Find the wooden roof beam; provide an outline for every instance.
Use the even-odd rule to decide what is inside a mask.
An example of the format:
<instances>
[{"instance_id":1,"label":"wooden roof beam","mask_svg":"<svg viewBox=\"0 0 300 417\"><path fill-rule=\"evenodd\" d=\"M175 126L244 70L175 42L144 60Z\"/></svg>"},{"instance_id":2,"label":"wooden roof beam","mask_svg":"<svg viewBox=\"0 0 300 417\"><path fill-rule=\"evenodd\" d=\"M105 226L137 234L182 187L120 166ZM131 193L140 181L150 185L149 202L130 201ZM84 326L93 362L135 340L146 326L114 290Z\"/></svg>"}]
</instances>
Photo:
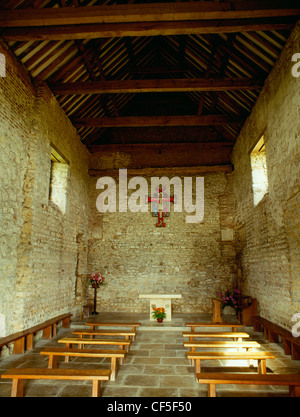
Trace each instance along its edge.
<instances>
[{"instance_id":1,"label":"wooden roof beam","mask_svg":"<svg viewBox=\"0 0 300 417\"><path fill-rule=\"evenodd\" d=\"M249 1L229 0L221 2L215 1L180 3L135 4L115 5L50 8L36 8L5 10L1 10L0 21L0 27L23 27L44 26L90 24L99 24L145 22L170 22L221 19L236 19L259 18L294 16L299 16L300 12L300 8L295 6L295 2L290 0L273 0L272 2L264 0Z\"/></svg>"},{"instance_id":2,"label":"wooden roof beam","mask_svg":"<svg viewBox=\"0 0 300 417\"><path fill-rule=\"evenodd\" d=\"M236 124L240 124L246 121L244 117L233 115L204 115L200 116L149 116L127 117L119 117L83 118L76 118L70 119L75 127L111 127L139 127L162 126L204 126L213 125Z\"/></svg>"},{"instance_id":3,"label":"wooden roof beam","mask_svg":"<svg viewBox=\"0 0 300 417\"><path fill-rule=\"evenodd\" d=\"M244 90L259 90L263 85L264 80L249 78L224 78L220 79L212 78L203 78L201 79L170 79L148 80L131 80L97 81L83 82L49 83L48 85L53 94L60 95L90 94L125 93L167 92L208 91L221 91Z\"/></svg>"},{"instance_id":4,"label":"wooden roof beam","mask_svg":"<svg viewBox=\"0 0 300 417\"><path fill-rule=\"evenodd\" d=\"M181 35L231 33L269 30L291 30L296 21L296 17L290 17L254 19L232 20L182 21L184 22L140 22L100 24L61 25L28 27L24 21L24 27L4 27L0 22L0 34L5 41L59 40L88 39L123 37L154 36L162 35L164 36Z\"/></svg>"}]
</instances>

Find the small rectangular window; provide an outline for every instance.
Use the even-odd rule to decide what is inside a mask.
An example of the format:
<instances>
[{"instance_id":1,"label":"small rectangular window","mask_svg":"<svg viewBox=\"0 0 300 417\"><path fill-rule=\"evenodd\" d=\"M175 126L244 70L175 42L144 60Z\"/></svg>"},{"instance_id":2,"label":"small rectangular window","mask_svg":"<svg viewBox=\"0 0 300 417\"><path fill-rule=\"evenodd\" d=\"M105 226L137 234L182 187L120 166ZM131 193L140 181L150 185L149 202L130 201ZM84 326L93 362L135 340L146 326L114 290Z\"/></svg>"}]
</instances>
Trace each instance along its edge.
<instances>
[{"instance_id":1,"label":"small rectangular window","mask_svg":"<svg viewBox=\"0 0 300 417\"><path fill-rule=\"evenodd\" d=\"M58 206L62 213L65 213L66 209L66 202L67 184L69 164L68 160L51 144L51 164L50 187L49 198L52 202Z\"/></svg>"},{"instance_id":2,"label":"small rectangular window","mask_svg":"<svg viewBox=\"0 0 300 417\"><path fill-rule=\"evenodd\" d=\"M268 180L267 169L266 154L265 149L264 136L261 136L260 140L256 144L250 155L251 160L252 180L253 191L254 201L254 205L257 205L268 192Z\"/></svg>"}]
</instances>

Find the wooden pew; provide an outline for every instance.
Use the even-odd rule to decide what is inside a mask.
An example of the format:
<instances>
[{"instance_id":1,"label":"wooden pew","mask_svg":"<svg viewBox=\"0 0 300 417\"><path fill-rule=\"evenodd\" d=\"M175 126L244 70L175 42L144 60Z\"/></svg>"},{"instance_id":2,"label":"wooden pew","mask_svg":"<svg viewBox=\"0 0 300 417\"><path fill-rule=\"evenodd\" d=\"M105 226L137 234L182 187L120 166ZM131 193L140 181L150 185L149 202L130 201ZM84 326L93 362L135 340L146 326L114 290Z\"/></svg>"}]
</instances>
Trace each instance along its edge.
<instances>
[{"instance_id":1,"label":"wooden pew","mask_svg":"<svg viewBox=\"0 0 300 417\"><path fill-rule=\"evenodd\" d=\"M85 325L90 326L91 331L92 330L95 330L96 327L102 327L106 326L113 327L131 327L133 332L136 332L136 327L142 326L140 322L86 322Z\"/></svg>"},{"instance_id":2,"label":"wooden pew","mask_svg":"<svg viewBox=\"0 0 300 417\"><path fill-rule=\"evenodd\" d=\"M244 332L183 332L182 335L184 337L188 337L190 341L193 341L195 337L196 338L232 338L235 340L241 341L244 338L248 338L249 336L250 335Z\"/></svg>"},{"instance_id":3,"label":"wooden pew","mask_svg":"<svg viewBox=\"0 0 300 417\"><path fill-rule=\"evenodd\" d=\"M252 317L253 327L254 331L264 332L264 338L271 343L279 343L279 336L283 340L284 353L292 356L292 359L299 360L300 358L300 339L293 336L291 332L259 316Z\"/></svg>"},{"instance_id":4,"label":"wooden pew","mask_svg":"<svg viewBox=\"0 0 300 417\"><path fill-rule=\"evenodd\" d=\"M211 328L209 327L216 328L232 328L232 332L236 332L238 327L239 328L243 327L243 325L242 324L228 323L217 324L211 323L199 323L187 322L186 325L186 327L190 327L191 328L191 332L194 332L196 327L204 327Z\"/></svg>"},{"instance_id":5,"label":"wooden pew","mask_svg":"<svg viewBox=\"0 0 300 417\"><path fill-rule=\"evenodd\" d=\"M90 339L78 338L64 337L66 338L59 339L58 342L61 343L65 343L65 344L67 348L71 348L73 344L78 344L80 348L85 345L115 345L119 346L119 350L124 350L129 353L129 349L131 342L132 341L118 339L120 340L108 339Z\"/></svg>"},{"instance_id":6,"label":"wooden pew","mask_svg":"<svg viewBox=\"0 0 300 417\"><path fill-rule=\"evenodd\" d=\"M132 331L112 330L87 330L83 329L81 330L77 330L72 332L72 334L77 335L82 338L84 336L90 336L90 338L93 338L93 336L121 336L125 336L125 340L130 340L131 337L133 341L136 334L136 333Z\"/></svg>"},{"instance_id":7,"label":"wooden pew","mask_svg":"<svg viewBox=\"0 0 300 417\"><path fill-rule=\"evenodd\" d=\"M216 384L235 384L258 385L276 385L289 386L289 390L290 396L296 397L300 397L300 374L241 374L219 373L196 373L196 378L198 383L204 383L208 384L208 397L216 397Z\"/></svg>"},{"instance_id":8,"label":"wooden pew","mask_svg":"<svg viewBox=\"0 0 300 417\"><path fill-rule=\"evenodd\" d=\"M258 374L266 374L266 359L275 359L275 357L272 353L264 351L258 352L219 352L215 351L205 352L192 352L188 351L186 354L187 359L194 360L195 362L195 372L200 374L201 370L201 360L248 360L252 361L253 360L257 360L258 364Z\"/></svg>"},{"instance_id":9,"label":"wooden pew","mask_svg":"<svg viewBox=\"0 0 300 417\"><path fill-rule=\"evenodd\" d=\"M117 360L118 358L121 364L126 354L125 350L113 350L91 349L84 349L62 348L44 348L40 353L40 354L49 356L48 365L48 369L56 369L58 356L65 356L65 362L68 362L70 356L76 357L107 358L111 358L111 380L114 381L116 377L117 373Z\"/></svg>"},{"instance_id":10,"label":"wooden pew","mask_svg":"<svg viewBox=\"0 0 300 417\"><path fill-rule=\"evenodd\" d=\"M184 347L188 347L194 353L196 348L235 348L239 350L244 349L248 351L254 348L260 348L261 346L260 344L255 341L244 341L240 342L234 341L184 341Z\"/></svg>"},{"instance_id":11,"label":"wooden pew","mask_svg":"<svg viewBox=\"0 0 300 417\"><path fill-rule=\"evenodd\" d=\"M4 372L1 376L1 378L8 379L12 379L11 397L23 397L23 390L24 380L33 379L68 380L92 380L92 397L100 397L100 387L101 381L108 381L110 378L111 370L89 369L62 369L28 368L14 368Z\"/></svg>"},{"instance_id":12,"label":"wooden pew","mask_svg":"<svg viewBox=\"0 0 300 417\"><path fill-rule=\"evenodd\" d=\"M62 327L66 328L70 328L70 319L72 315L71 313L67 313L55 317L44 322L40 324L34 326L27 329L13 334L0 339L0 348L5 345L8 345L13 342L14 344L13 353L25 353L25 350L33 350L33 341L34 335L38 332L42 330L43 331L42 338L45 339L50 339L56 335L56 328L58 323L62 321Z\"/></svg>"}]
</instances>

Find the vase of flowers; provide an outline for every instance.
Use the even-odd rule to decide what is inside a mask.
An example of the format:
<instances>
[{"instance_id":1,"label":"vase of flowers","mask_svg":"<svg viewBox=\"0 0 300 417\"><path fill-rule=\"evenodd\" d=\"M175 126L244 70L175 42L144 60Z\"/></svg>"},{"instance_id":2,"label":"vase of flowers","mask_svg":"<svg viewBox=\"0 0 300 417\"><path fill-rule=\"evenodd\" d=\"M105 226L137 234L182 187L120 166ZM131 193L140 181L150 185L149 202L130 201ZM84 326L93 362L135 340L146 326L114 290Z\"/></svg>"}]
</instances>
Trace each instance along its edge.
<instances>
[{"instance_id":1,"label":"vase of flowers","mask_svg":"<svg viewBox=\"0 0 300 417\"><path fill-rule=\"evenodd\" d=\"M231 290L226 290L224 294L220 293L222 292L217 292L217 295L221 298L222 304L221 306L223 310L227 306L234 308L237 316L239 314L238 313L241 309L241 291L237 288L235 288Z\"/></svg>"},{"instance_id":2,"label":"vase of flowers","mask_svg":"<svg viewBox=\"0 0 300 417\"><path fill-rule=\"evenodd\" d=\"M89 279L91 284L93 288L98 288L99 286L104 284L104 277L99 273L94 273L90 275Z\"/></svg>"},{"instance_id":3,"label":"vase of flowers","mask_svg":"<svg viewBox=\"0 0 300 417\"><path fill-rule=\"evenodd\" d=\"M159 307L157 308L153 308L152 315L153 318L158 320L157 321L157 322L162 323L164 318L166 318L166 316L165 309L163 307Z\"/></svg>"},{"instance_id":4,"label":"vase of flowers","mask_svg":"<svg viewBox=\"0 0 300 417\"><path fill-rule=\"evenodd\" d=\"M94 308L92 314L93 315L95 315L100 314L96 311L97 295L97 290L99 287L99 286L104 284L104 277L99 273L93 273L89 276L89 280L91 284L94 289Z\"/></svg>"}]
</instances>

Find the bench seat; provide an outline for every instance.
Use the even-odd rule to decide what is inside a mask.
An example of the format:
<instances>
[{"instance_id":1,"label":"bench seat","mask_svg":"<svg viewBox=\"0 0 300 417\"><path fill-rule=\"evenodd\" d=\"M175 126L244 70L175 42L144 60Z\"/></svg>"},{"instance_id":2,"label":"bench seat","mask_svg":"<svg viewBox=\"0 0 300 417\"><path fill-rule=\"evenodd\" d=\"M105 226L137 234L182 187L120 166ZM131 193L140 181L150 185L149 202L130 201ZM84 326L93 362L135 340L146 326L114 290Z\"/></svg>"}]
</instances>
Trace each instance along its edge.
<instances>
[{"instance_id":1,"label":"bench seat","mask_svg":"<svg viewBox=\"0 0 300 417\"><path fill-rule=\"evenodd\" d=\"M260 344L255 341L244 341L240 342L234 341L185 341L184 343L184 347L187 347L191 349L191 351L195 351L196 348L227 348L246 349L246 351L250 349L256 348L260 348L261 346Z\"/></svg>"},{"instance_id":2,"label":"bench seat","mask_svg":"<svg viewBox=\"0 0 300 417\"><path fill-rule=\"evenodd\" d=\"M92 322L86 322L85 325L90 326L91 331L92 330L95 330L96 327L107 327L105 326L112 327L131 327L132 331L135 332L137 327L141 326L141 323L139 322L94 322L90 321ZM133 336L133 340L135 339Z\"/></svg>"},{"instance_id":3,"label":"bench seat","mask_svg":"<svg viewBox=\"0 0 300 417\"><path fill-rule=\"evenodd\" d=\"M111 358L111 380L114 381L116 377L117 373L117 358L121 364L125 358L126 352L125 350L113 350L91 349L86 349L64 348L44 348L40 353L40 354L49 356L48 365L48 369L57 369L57 360L58 356L65 356L65 362L68 362L70 356L77 357L102 358Z\"/></svg>"},{"instance_id":4,"label":"bench seat","mask_svg":"<svg viewBox=\"0 0 300 417\"><path fill-rule=\"evenodd\" d=\"M299 360L300 358L300 338L295 338L290 331L287 330L278 325L271 322L270 321L259 316L252 317L253 330L259 332L263 331L265 339L272 343L279 343L279 337L283 340L284 353L287 355L291 355L292 359Z\"/></svg>"},{"instance_id":5,"label":"bench seat","mask_svg":"<svg viewBox=\"0 0 300 417\"><path fill-rule=\"evenodd\" d=\"M58 369L36 368L14 368L4 372L1 376L2 379L12 379L11 397L23 397L23 390L24 380L32 379L69 380L92 380L92 397L100 397L100 387L101 381L108 381L110 378L111 370L90 369Z\"/></svg>"},{"instance_id":6,"label":"bench seat","mask_svg":"<svg viewBox=\"0 0 300 417\"><path fill-rule=\"evenodd\" d=\"M126 350L128 353L131 342L132 341L118 339L120 340L108 339L90 339L80 338L64 337L66 338L59 339L58 342L61 343L65 343L67 348L71 348L73 344L76 344L80 345L79 347L86 345L110 345L119 346L119 350Z\"/></svg>"},{"instance_id":7,"label":"bench seat","mask_svg":"<svg viewBox=\"0 0 300 417\"><path fill-rule=\"evenodd\" d=\"M241 341L244 338L248 338L250 337L248 333L242 332L183 332L182 335L184 337L188 337L190 341L193 341L195 337L196 338L232 338L236 340L236 339Z\"/></svg>"},{"instance_id":8,"label":"bench seat","mask_svg":"<svg viewBox=\"0 0 300 417\"><path fill-rule=\"evenodd\" d=\"M59 322L62 322L62 327L66 328L70 328L70 319L72 315L71 313L67 313L60 315L25 330L18 332L0 339L0 348L5 345L6 346L13 342L14 344L13 353L19 353L23 354L27 350L33 350L33 341L34 335L38 332L42 330L43 331L42 338L45 339L50 339L56 335L56 327Z\"/></svg>"},{"instance_id":9,"label":"bench seat","mask_svg":"<svg viewBox=\"0 0 300 417\"><path fill-rule=\"evenodd\" d=\"M290 396L300 396L300 374L241 374L219 373L196 373L196 378L198 383L204 383L208 384L208 397L216 397L216 384L235 384L258 385L276 385L289 386L289 390Z\"/></svg>"},{"instance_id":10,"label":"bench seat","mask_svg":"<svg viewBox=\"0 0 300 417\"><path fill-rule=\"evenodd\" d=\"M76 330L71 333L75 335L79 335L79 337L88 336L92 338L94 337L92 336L125 336L125 340L130 340L131 337L133 341L136 334L134 331L114 330L91 330L84 329L80 330Z\"/></svg>"},{"instance_id":11,"label":"bench seat","mask_svg":"<svg viewBox=\"0 0 300 417\"><path fill-rule=\"evenodd\" d=\"M237 330L237 328L240 328L244 326L242 324L230 323L214 324L216 323L201 323L191 322L187 322L186 325L186 327L190 327L191 328L191 332L194 332L196 327L218 328L232 328L232 332L238 331Z\"/></svg>"},{"instance_id":12,"label":"bench seat","mask_svg":"<svg viewBox=\"0 0 300 417\"><path fill-rule=\"evenodd\" d=\"M205 352L192 352L188 351L190 352L186 352L186 358L195 361L195 372L200 374L201 370L201 360L246 360L250 361L257 360L258 362L258 373L262 374L266 374L266 359L275 359L275 357L272 353L264 351L258 352L219 352L215 351Z\"/></svg>"}]
</instances>

